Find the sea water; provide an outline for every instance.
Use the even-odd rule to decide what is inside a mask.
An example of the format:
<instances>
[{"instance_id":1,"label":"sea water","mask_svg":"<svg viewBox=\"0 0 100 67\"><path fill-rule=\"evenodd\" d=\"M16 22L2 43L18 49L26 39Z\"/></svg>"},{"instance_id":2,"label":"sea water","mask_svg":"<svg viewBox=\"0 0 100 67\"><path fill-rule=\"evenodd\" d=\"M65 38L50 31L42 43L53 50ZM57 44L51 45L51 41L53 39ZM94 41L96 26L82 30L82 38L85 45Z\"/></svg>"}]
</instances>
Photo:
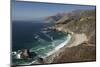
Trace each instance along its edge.
<instances>
[{"instance_id":1,"label":"sea water","mask_svg":"<svg viewBox=\"0 0 100 67\"><path fill-rule=\"evenodd\" d=\"M12 24L12 52L17 52L19 50L24 49L28 49L31 51L29 52L34 52L38 54L38 56L40 56L44 57L51 54L52 53L57 49L58 49L63 46L68 42L70 38L69 34L67 34L63 32L57 31L52 31L54 30L48 28L52 28L55 24L47 23L42 22L44 21L40 22L42 21L13 21ZM22 64L31 63L29 62L33 61L33 59L31 60L22 60L14 59L12 55L13 62L12 60L13 65L14 64Z\"/></svg>"}]
</instances>

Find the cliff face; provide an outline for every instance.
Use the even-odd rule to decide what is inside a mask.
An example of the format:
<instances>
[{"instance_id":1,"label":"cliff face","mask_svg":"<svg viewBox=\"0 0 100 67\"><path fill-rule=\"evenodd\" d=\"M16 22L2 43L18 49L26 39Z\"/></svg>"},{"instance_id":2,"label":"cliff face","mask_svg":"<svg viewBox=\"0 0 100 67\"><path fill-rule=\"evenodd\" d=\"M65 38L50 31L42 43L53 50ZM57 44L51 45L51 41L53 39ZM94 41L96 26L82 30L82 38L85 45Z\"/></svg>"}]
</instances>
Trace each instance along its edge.
<instances>
[{"instance_id":1,"label":"cliff face","mask_svg":"<svg viewBox=\"0 0 100 67\"><path fill-rule=\"evenodd\" d=\"M66 32L71 32L75 34L82 34L86 35L87 38L88 39L80 43L76 43L77 45L78 46L73 46L64 48L60 50L54 54L49 57L48 57L47 61L49 62L47 63L61 63L70 62L74 62L89 61L95 61L96 59L96 41L95 43L96 39L95 41L96 35L96 31L95 33L96 29L96 26L95 28L96 24L96 18L95 14L96 16L95 10L88 10L84 11L80 11L78 12L76 11L71 14L69 15L71 16L64 16L59 20L56 22L54 23L56 23L55 27L58 31L59 30ZM80 41L82 38L83 37L80 37ZM74 41L76 41L75 39ZM69 45L71 45L70 43Z\"/></svg>"},{"instance_id":2,"label":"cliff face","mask_svg":"<svg viewBox=\"0 0 100 67\"><path fill-rule=\"evenodd\" d=\"M95 43L95 35L96 31L95 33L96 29L95 31L96 27L95 28L96 24L96 18L95 13L96 15L95 10L88 10L86 11L81 11L78 13L77 14L73 14L73 15L69 17L67 16L68 17L65 16L59 20L56 26L56 28L60 28L61 27L62 29L62 26L64 30L68 31L69 30L75 33L83 33L87 35L87 37L91 40L89 41ZM61 21L62 20L64 21Z\"/></svg>"}]
</instances>

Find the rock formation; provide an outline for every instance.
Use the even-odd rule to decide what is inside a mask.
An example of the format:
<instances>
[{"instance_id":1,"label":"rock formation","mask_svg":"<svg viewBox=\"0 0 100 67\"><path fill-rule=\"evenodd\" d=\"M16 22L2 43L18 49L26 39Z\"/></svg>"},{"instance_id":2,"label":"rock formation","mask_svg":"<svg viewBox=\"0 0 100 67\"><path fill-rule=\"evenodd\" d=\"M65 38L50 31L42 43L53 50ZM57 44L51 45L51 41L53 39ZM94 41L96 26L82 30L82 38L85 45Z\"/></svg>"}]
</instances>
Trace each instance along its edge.
<instances>
[{"instance_id":1,"label":"rock formation","mask_svg":"<svg viewBox=\"0 0 100 67\"><path fill-rule=\"evenodd\" d=\"M73 11L72 15L68 16L65 16L61 18L61 19L56 22L54 23L56 23L55 27L56 29L54 30L60 29L65 32L74 33L72 34L74 37L74 34L84 34L87 38L87 40L79 43L74 44L77 46L66 47L66 46L63 48L59 50L59 51L52 55L47 58L47 63L59 63L72 62L76 62L91 61L95 61L96 59L96 38L95 40L96 36L96 14L95 12L97 11L93 10L86 10L84 11L78 11L77 14L75 10L75 12ZM77 40L74 40L72 41L71 40L71 43L68 44L71 45L73 44L70 44L74 42L73 41L75 41ZM81 38L83 37L79 38L79 39L83 39Z\"/></svg>"}]
</instances>

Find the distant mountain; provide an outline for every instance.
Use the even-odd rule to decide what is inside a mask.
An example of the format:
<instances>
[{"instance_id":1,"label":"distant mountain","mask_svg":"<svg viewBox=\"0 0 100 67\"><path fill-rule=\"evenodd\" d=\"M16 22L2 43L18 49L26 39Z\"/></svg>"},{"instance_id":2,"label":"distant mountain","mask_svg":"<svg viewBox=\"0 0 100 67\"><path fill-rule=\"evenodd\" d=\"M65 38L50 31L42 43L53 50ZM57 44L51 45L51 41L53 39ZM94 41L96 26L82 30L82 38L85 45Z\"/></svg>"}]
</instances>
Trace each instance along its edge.
<instances>
[{"instance_id":1,"label":"distant mountain","mask_svg":"<svg viewBox=\"0 0 100 67\"><path fill-rule=\"evenodd\" d=\"M45 18L44 21L47 23L51 22L52 23L56 22L61 19L65 14L66 16L66 13L57 13L56 15L50 16Z\"/></svg>"},{"instance_id":2,"label":"distant mountain","mask_svg":"<svg viewBox=\"0 0 100 67\"><path fill-rule=\"evenodd\" d=\"M74 10L74 11L68 13L66 12L66 13L57 13L57 14L51 16L49 16L44 19L45 22L49 23L50 21L51 23L59 23L59 22L64 20L64 17L65 19L68 19L68 18L74 18L74 19L78 19L79 17L78 16L79 16L80 11L82 11L82 10ZM62 18L63 18L63 19ZM61 19L62 19L62 20ZM60 21L59 21L60 20Z\"/></svg>"}]
</instances>

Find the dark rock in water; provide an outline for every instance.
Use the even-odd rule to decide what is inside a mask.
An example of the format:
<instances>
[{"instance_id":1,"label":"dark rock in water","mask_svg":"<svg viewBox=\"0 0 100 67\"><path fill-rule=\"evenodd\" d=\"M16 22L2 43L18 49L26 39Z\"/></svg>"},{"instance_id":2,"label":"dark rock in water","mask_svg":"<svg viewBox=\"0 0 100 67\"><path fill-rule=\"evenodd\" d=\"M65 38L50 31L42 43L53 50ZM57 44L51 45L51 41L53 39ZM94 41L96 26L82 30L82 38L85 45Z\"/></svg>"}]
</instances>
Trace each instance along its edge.
<instances>
[{"instance_id":1,"label":"dark rock in water","mask_svg":"<svg viewBox=\"0 0 100 67\"><path fill-rule=\"evenodd\" d=\"M16 53L16 58L19 59L32 59L38 55L34 52L31 52L27 49L21 49L23 50L18 50L17 55Z\"/></svg>"},{"instance_id":2,"label":"dark rock in water","mask_svg":"<svg viewBox=\"0 0 100 67\"><path fill-rule=\"evenodd\" d=\"M25 59L32 58L32 56L31 51L30 53L28 49L24 49L20 51L23 52L21 54L21 58Z\"/></svg>"},{"instance_id":3,"label":"dark rock in water","mask_svg":"<svg viewBox=\"0 0 100 67\"><path fill-rule=\"evenodd\" d=\"M43 64L44 63L44 59L39 57L38 60L38 62Z\"/></svg>"}]
</instances>

